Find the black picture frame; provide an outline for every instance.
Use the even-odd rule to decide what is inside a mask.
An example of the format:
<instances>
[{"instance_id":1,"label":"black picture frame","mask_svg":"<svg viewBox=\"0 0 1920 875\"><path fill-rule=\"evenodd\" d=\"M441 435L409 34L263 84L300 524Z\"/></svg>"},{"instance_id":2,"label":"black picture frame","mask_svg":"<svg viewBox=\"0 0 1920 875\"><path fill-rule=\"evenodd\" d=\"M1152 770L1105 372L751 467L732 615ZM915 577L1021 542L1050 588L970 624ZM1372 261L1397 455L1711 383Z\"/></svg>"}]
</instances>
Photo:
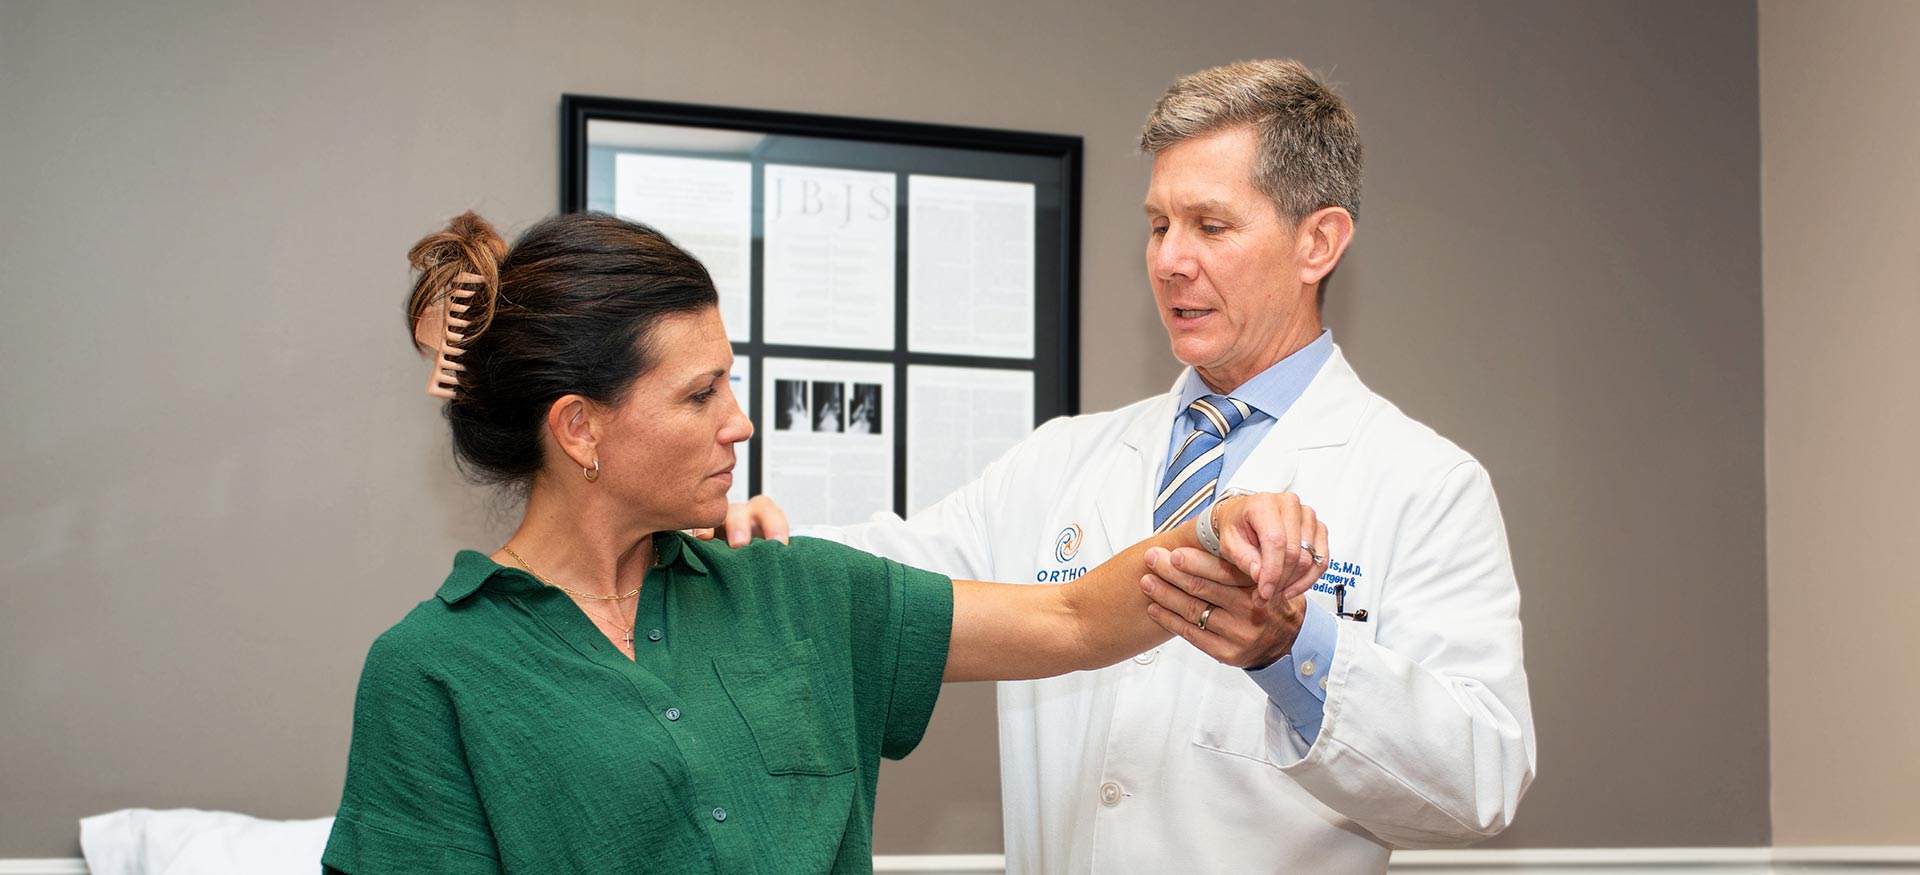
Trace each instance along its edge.
<instances>
[{"instance_id":1,"label":"black picture frame","mask_svg":"<svg viewBox=\"0 0 1920 875\"><path fill-rule=\"evenodd\" d=\"M756 206L752 242L751 337L733 344L736 353L760 360L777 357L892 364L894 374L893 449L893 512L905 515L908 489L907 366L928 365L1031 371L1034 383L1034 424L1079 412L1079 267L1083 140L1076 136L568 94L561 97L560 209L568 213L595 207L595 156L588 129L596 120L765 135L765 143L806 144L805 158L753 156ZM907 349L908 319L907 257L896 258L895 349L871 350L765 343L763 231L758 209L761 168L768 160L895 173L903 190L909 173L938 173L984 179L1046 180L1039 186L1035 220L1034 357L1027 359L914 352ZM760 422L764 379L756 375L748 387L747 407L758 431L774 424ZM761 493L763 440L750 443L749 495ZM899 208L896 240L904 257L911 211Z\"/></svg>"}]
</instances>

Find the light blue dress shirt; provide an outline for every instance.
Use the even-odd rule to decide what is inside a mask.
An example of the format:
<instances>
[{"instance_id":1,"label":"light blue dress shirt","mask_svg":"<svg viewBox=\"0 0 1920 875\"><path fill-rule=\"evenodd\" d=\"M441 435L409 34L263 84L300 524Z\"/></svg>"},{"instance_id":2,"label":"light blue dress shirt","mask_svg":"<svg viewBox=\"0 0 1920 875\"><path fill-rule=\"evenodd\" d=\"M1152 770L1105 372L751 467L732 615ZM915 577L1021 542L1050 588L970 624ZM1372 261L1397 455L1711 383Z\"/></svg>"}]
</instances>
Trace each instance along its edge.
<instances>
[{"instance_id":1,"label":"light blue dress shirt","mask_svg":"<svg viewBox=\"0 0 1920 875\"><path fill-rule=\"evenodd\" d=\"M1338 623L1331 613L1309 601L1300 631L1290 653L1267 667L1247 672L1281 710L1291 727L1309 745L1316 739L1322 723L1326 690L1321 686L1333 664ZM1227 483L1276 422L1303 393L1333 353L1332 333L1324 329L1317 339L1226 394L1250 405L1256 412L1231 431L1224 443L1220 483ZM1184 411L1193 401L1212 392L1194 371L1189 370L1179 389L1178 410L1169 438L1168 450L1156 474L1156 482L1165 479L1166 460L1194 429Z\"/></svg>"}]
</instances>

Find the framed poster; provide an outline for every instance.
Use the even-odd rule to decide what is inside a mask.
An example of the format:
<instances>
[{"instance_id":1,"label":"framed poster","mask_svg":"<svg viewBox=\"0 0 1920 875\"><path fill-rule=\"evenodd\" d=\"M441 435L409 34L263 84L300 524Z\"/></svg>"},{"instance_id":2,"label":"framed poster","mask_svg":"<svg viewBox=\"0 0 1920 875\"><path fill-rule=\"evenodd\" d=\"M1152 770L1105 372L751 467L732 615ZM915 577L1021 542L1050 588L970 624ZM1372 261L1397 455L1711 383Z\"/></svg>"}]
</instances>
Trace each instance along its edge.
<instances>
[{"instance_id":1,"label":"framed poster","mask_svg":"<svg viewBox=\"0 0 1920 875\"><path fill-rule=\"evenodd\" d=\"M744 450L734 497L765 493L782 503L796 525L853 523L884 510L908 516L971 480L988 463L1049 417L1078 413L1078 271L1081 139L1068 136L569 95L562 98L561 209L606 212L653 226L705 263L714 280L737 363L733 383L757 431Z\"/></svg>"}]
</instances>

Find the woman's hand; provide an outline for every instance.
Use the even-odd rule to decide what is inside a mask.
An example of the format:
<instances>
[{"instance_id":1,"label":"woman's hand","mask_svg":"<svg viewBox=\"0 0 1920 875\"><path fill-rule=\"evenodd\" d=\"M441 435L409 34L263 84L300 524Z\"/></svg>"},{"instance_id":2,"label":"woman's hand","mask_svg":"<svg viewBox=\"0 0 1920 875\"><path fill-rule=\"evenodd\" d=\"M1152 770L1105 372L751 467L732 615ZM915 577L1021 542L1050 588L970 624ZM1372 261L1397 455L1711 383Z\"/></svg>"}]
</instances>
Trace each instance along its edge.
<instances>
[{"instance_id":1,"label":"woman's hand","mask_svg":"<svg viewBox=\"0 0 1920 875\"><path fill-rule=\"evenodd\" d=\"M745 503L731 503L723 526L728 544L733 547L745 546L756 536L787 543L790 535L789 523L783 510L771 498L758 494ZM716 534L716 530L711 528L689 529L694 536L703 540L711 540Z\"/></svg>"}]
</instances>

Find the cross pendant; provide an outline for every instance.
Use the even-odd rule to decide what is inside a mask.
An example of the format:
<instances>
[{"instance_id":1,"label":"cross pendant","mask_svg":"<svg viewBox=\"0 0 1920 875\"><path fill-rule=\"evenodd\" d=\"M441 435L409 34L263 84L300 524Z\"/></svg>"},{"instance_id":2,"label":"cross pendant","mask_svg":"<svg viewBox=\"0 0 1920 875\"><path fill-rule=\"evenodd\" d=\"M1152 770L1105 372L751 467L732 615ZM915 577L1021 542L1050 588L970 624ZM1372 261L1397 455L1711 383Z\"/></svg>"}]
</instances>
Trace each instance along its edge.
<instances>
[{"instance_id":1,"label":"cross pendant","mask_svg":"<svg viewBox=\"0 0 1920 875\"><path fill-rule=\"evenodd\" d=\"M624 639L624 643L630 650L634 645L634 632L630 629L625 632Z\"/></svg>"}]
</instances>

